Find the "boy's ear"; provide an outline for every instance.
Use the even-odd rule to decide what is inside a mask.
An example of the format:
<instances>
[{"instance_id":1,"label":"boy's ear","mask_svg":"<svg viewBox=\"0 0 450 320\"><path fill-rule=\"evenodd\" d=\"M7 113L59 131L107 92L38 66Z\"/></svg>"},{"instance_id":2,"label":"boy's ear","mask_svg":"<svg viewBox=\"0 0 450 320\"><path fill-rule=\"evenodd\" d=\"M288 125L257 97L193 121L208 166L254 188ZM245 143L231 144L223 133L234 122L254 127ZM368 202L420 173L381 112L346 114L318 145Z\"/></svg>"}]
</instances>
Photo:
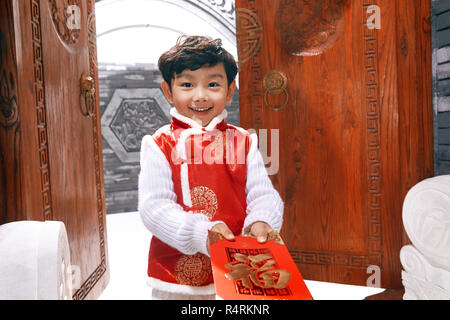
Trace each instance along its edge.
<instances>
[{"instance_id":1,"label":"boy's ear","mask_svg":"<svg viewBox=\"0 0 450 320\"><path fill-rule=\"evenodd\" d=\"M227 102L230 102L233 96L234 91L236 86L236 80L232 80L234 81L229 85L228 89L227 98Z\"/></svg>"},{"instance_id":2,"label":"boy's ear","mask_svg":"<svg viewBox=\"0 0 450 320\"><path fill-rule=\"evenodd\" d=\"M173 98L171 90L167 82L164 81L161 83L161 87L166 97L169 102L169 103L173 103Z\"/></svg>"}]
</instances>

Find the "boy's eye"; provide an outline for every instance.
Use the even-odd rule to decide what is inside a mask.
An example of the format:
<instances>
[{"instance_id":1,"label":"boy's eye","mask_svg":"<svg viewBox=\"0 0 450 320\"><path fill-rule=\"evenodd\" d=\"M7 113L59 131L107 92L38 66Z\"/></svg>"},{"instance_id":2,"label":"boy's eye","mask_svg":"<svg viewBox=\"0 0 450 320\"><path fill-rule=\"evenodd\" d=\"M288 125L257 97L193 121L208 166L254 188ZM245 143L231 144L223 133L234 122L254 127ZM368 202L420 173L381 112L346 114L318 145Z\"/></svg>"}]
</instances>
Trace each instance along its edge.
<instances>
[{"instance_id":1,"label":"boy's eye","mask_svg":"<svg viewBox=\"0 0 450 320\"><path fill-rule=\"evenodd\" d=\"M220 85L216 82L213 82L209 84L209 87L217 87Z\"/></svg>"},{"instance_id":2,"label":"boy's eye","mask_svg":"<svg viewBox=\"0 0 450 320\"><path fill-rule=\"evenodd\" d=\"M184 87L188 88L192 87L192 84L190 83L185 82L187 83L182 83L181 86Z\"/></svg>"}]
</instances>

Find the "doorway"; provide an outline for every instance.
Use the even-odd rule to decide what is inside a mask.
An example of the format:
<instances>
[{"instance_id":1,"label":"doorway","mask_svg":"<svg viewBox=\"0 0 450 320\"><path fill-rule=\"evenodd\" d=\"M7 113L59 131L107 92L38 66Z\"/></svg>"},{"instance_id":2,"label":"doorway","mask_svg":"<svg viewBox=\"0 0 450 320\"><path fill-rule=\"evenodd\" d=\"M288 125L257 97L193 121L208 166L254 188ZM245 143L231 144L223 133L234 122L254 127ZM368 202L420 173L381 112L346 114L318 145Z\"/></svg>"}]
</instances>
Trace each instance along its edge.
<instances>
[{"instance_id":1,"label":"doorway","mask_svg":"<svg viewBox=\"0 0 450 320\"><path fill-rule=\"evenodd\" d=\"M170 122L169 108L171 108L160 87L162 79L157 64L160 54L174 45L178 37L183 34L199 34L222 39L224 47L237 58L234 6L234 1L219 1L185 0L181 1L143 0L101 0L96 2L97 52L99 74L100 102L103 143L103 155L107 214L137 211L137 180L139 172L139 153L141 141L144 135L153 133L160 127ZM236 90L233 99L227 106L229 123L239 126L238 90Z\"/></svg>"}]
</instances>

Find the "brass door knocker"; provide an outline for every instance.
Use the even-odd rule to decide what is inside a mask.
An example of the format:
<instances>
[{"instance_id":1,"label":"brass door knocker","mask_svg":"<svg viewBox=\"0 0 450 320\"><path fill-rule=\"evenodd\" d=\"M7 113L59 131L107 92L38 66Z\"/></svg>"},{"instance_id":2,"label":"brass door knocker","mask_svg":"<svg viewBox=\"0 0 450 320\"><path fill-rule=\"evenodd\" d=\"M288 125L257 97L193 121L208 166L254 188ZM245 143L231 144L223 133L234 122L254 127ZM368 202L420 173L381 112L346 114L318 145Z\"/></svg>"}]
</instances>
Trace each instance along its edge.
<instances>
[{"instance_id":1,"label":"brass door knocker","mask_svg":"<svg viewBox=\"0 0 450 320\"><path fill-rule=\"evenodd\" d=\"M81 87L81 92L84 96L84 105L85 110L84 111L82 106L82 109L83 113L88 117L92 117L94 115L95 111L95 86L94 79L90 76L83 73L81 77L80 83Z\"/></svg>"},{"instance_id":2,"label":"brass door knocker","mask_svg":"<svg viewBox=\"0 0 450 320\"><path fill-rule=\"evenodd\" d=\"M266 106L278 110L286 106L288 102L289 98L288 93L286 89L287 85L287 77L285 73L281 71L277 70L270 70L265 76L263 80L263 86L265 90L264 99ZM268 95L279 95L284 93L285 98L283 103L279 105L273 105L269 104L268 99Z\"/></svg>"}]
</instances>

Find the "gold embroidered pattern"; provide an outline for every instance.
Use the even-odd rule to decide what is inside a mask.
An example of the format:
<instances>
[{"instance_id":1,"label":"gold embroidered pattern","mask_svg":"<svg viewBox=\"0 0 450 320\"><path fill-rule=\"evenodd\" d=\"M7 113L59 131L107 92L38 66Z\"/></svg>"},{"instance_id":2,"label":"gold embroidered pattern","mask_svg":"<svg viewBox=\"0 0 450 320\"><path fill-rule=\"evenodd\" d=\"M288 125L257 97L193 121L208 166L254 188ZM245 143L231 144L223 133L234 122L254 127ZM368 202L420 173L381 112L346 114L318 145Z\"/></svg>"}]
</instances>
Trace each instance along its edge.
<instances>
[{"instance_id":1,"label":"gold embroidered pattern","mask_svg":"<svg viewBox=\"0 0 450 320\"><path fill-rule=\"evenodd\" d=\"M209 258L204 255L205 254L197 253L193 255L183 255L177 262L175 266L175 275L180 284L185 285L196 286L200 286L204 284L211 274L211 264Z\"/></svg>"},{"instance_id":2,"label":"gold embroidered pattern","mask_svg":"<svg viewBox=\"0 0 450 320\"><path fill-rule=\"evenodd\" d=\"M207 216L211 220L215 215L218 208L217 196L211 189L205 186L196 186L190 190L191 195L192 207L204 207L200 210L198 212L203 214Z\"/></svg>"}]
</instances>

